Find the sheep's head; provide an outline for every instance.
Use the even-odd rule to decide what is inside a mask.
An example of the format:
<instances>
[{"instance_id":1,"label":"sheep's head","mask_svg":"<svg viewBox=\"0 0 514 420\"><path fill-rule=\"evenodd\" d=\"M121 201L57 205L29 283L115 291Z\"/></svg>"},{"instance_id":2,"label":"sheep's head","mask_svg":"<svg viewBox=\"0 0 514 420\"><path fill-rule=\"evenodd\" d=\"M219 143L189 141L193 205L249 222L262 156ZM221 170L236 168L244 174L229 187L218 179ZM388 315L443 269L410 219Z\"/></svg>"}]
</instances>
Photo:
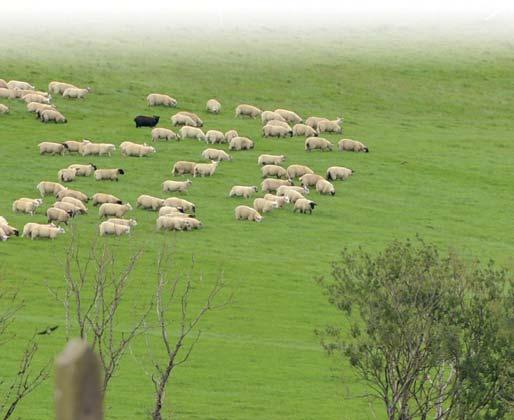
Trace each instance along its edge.
<instances>
[{"instance_id":1,"label":"sheep's head","mask_svg":"<svg viewBox=\"0 0 514 420\"><path fill-rule=\"evenodd\" d=\"M258 188L256 186L252 186L252 190L255 192L258 192Z\"/></svg>"},{"instance_id":2,"label":"sheep's head","mask_svg":"<svg viewBox=\"0 0 514 420\"><path fill-rule=\"evenodd\" d=\"M118 174L123 175L125 174L125 171L122 169L118 169Z\"/></svg>"},{"instance_id":3,"label":"sheep's head","mask_svg":"<svg viewBox=\"0 0 514 420\"><path fill-rule=\"evenodd\" d=\"M129 210L133 210L133 208L130 203L126 203L126 205L125 205Z\"/></svg>"}]
</instances>

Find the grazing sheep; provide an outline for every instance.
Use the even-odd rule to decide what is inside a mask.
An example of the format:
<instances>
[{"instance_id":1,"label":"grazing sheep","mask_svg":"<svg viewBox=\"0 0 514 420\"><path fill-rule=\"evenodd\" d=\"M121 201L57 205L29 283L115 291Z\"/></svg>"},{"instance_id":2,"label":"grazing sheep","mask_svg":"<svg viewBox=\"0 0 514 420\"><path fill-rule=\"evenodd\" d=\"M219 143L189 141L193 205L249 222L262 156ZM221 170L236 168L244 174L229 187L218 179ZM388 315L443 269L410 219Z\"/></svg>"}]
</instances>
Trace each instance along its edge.
<instances>
[{"instance_id":1,"label":"grazing sheep","mask_svg":"<svg viewBox=\"0 0 514 420\"><path fill-rule=\"evenodd\" d=\"M52 222L68 224L68 222L71 217L69 213L64 210L61 209L56 207L52 207L47 210L46 214L48 219L48 223Z\"/></svg>"},{"instance_id":2,"label":"grazing sheep","mask_svg":"<svg viewBox=\"0 0 514 420\"><path fill-rule=\"evenodd\" d=\"M305 187L297 186L290 186L284 185L277 188L276 193L277 196L283 196L285 195L287 190L293 190L303 195L303 194L307 194L309 193L309 189Z\"/></svg>"},{"instance_id":3,"label":"grazing sheep","mask_svg":"<svg viewBox=\"0 0 514 420\"><path fill-rule=\"evenodd\" d=\"M52 121L55 123L67 123L67 119L58 111L54 109L48 109L46 110L41 111L43 112L38 112L40 120L45 123L51 122Z\"/></svg>"},{"instance_id":4,"label":"grazing sheep","mask_svg":"<svg viewBox=\"0 0 514 420\"><path fill-rule=\"evenodd\" d=\"M288 137L286 136L292 137L292 130L281 126L271 125L265 125L262 129L262 136L267 137Z\"/></svg>"},{"instance_id":5,"label":"grazing sheep","mask_svg":"<svg viewBox=\"0 0 514 420\"><path fill-rule=\"evenodd\" d=\"M269 120L266 125L271 126L278 126L283 127L289 130L290 131L292 130L291 126L286 122L281 121L277 120Z\"/></svg>"},{"instance_id":6,"label":"grazing sheep","mask_svg":"<svg viewBox=\"0 0 514 420\"><path fill-rule=\"evenodd\" d=\"M270 192L274 192L281 186L285 185L292 186L293 184L291 180L282 180L270 178L268 178L261 182L261 190L266 193Z\"/></svg>"},{"instance_id":7,"label":"grazing sheep","mask_svg":"<svg viewBox=\"0 0 514 420\"><path fill-rule=\"evenodd\" d=\"M65 197L72 197L77 199L83 202L84 203L88 203L89 199L86 194L80 191L67 188L62 189L64 190L59 191L55 194L56 198L60 201Z\"/></svg>"},{"instance_id":8,"label":"grazing sheep","mask_svg":"<svg viewBox=\"0 0 514 420\"><path fill-rule=\"evenodd\" d=\"M219 149L209 148L207 149L206 149L202 152L201 156L205 159L213 161L228 161L232 160L232 157L224 151Z\"/></svg>"},{"instance_id":9,"label":"grazing sheep","mask_svg":"<svg viewBox=\"0 0 514 420\"><path fill-rule=\"evenodd\" d=\"M10 89L6 88L0 88L0 97L5 98L11 98L12 92Z\"/></svg>"},{"instance_id":10,"label":"grazing sheep","mask_svg":"<svg viewBox=\"0 0 514 420\"><path fill-rule=\"evenodd\" d=\"M4 224L0 218L0 228L3 232L3 235L8 237L13 236L19 236L19 230L11 226L6 222Z\"/></svg>"},{"instance_id":11,"label":"grazing sheep","mask_svg":"<svg viewBox=\"0 0 514 420\"><path fill-rule=\"evenodd\" d=\"M0 88L8 88L7 82L3 79L0 79Z\"/></svg>"},{"instance_id":12,"label":"grazing sheep","mask_svg":"<svg viewBox=\"0 0 514 420\"><path fill-rule=\"evenodd\" d=\"M235 117L247 116L253 118L255 118L259 116L262 112L260 109L254 106L246 104L241 104L236 107L235 113Z\"/></svg>"},{"instance_id":13,"label":"grazing sheep","mask_svg":"<svg viewBox=\"0 0 514 420\"><path fill-rule=\"evenodd\" d=\"M107 155L107 156L111 157L111 153L112 153L116 150L116 146L114 144L102 143L95 143L89 142L82 145L81 152L80 152L82 156L86 156L93 155L103 156Z\"/></svg>"},{"instance_id":14,"label":"grazing sheep","mask_svg":"<svg viewBox=\"0 0 514 420\"><path fill-rule=\"evenodd\" d=\"M54 155L57 154L64 155L65 151L67 150L67 146L66 145L61 143L47 142L43 142L38 144L40 155L46 154L50 154Z\"/></svg>"},{"instance_id":15,"label":"grazing sheep","mask_svg":"<svg viewBox=\"0 0 514 420\"><path fill-rule=\"evenodd\" d=\"M348 168L336 166L332 166L327 169L326 174L326 179L330 181L331 180L335 180L339 179L343 181L347 179L353 174L353 170Z\"/></svg>"},{"instance_id":16,"label":"grazing sheep","mask_svg":"<svg viewBox=\"0 0 514 420\"><path fill-rule=\"evenodd\" d=\"M3 104L0 104L0 114L4 114L9 113L9 107Z\"/></svg>"},{"instance_id":17,"label":"grazing sheep","mask_svg":"<svg viewBox=\"0 0 514 420\"><path fill-rule=\"evenodd\" d=\"M301 185L304 187L315 186L318 181L323 178L322 176L315 174L306 174L300 177L300 179Z\"/></svg>"},{"instance_id":18,"label":"grazing sheep","mask_svg":"<svg viewBox=\"0 0 514 420\"><path fill-rule=\"evenodd\" d=\"M122 204L122 200L121 200L117 197L113 195L104 193L97 193L92 196L93 207L94 206L96 206L100 204L110 203L115 204Z\"/></svg>"},{"instance_id":19,"label":"grazing sheep","mask_svg":"<svg viewBox=\"0 0 514 420\"><path fill-rule=\"evenodd\" d=\"M76 176L91 176L97 168L95 165L90 163L91 164L84 165L86 164L73 164L68 166L68 169L74 169L76 172Z\"/></svg>"},{"instance_id":20,"label":"grazing sheep","mask_svg":"<svg viewBox=\"0 0 514 420\"><path fill-rule=\"evenodd\" d=\"M196 125L195 121L190 117L186 115L181 113L178 113L170 117L173 126L180 126L178 125L184 126L188 126L195 127Z\"/></svg>"},{"instance_id":21,"label":"grazing sheep","mask_svg":"<svg viewBox=\"0 0 514 420\"><path fill-rule=\"evenodd\" d=\"M85 206L83 202L73 197L63 197L61 201L63 203L68 203L73 205L79 209L81 214L87 214L88 211L86 206Z\"/></svg>"},{"instance_id":22,"label":"grazing sheep","mask_svg":"<svg viewBox=\"0 0 514 420\"><path fill-rule=\"evenodd\" d=\"M204 132L199 128L190 126L184 126L180 128L179 133L182 139L188 138L200 140L198 141L206 141L206 136Z\"/></svg>"},{"instance_id":23,"label":"grazing sheep","mask_svg":"<svg viewBox=\"0 0 514 420\"><path fill-rule=\"evenodd\" d=\"M65 189L65 187L59 183L46 181L42 181L36 187L40 193L42 197L46 195L54 195L54 196L59 192Z\"/></svg>"},{"instance_id":24,"label":"grazing sheep","mask_svg":"<svg viewBox=\"0 0 514 420\"><path fill-rule=\"evenodd\" d=\"M156 219L156 229L159 230L177 230L175 231L191 230L191 226L185 221L188 219L181 217L161 216Z\"/></svg>"},{"instance_id":25,"label":"grazing sheep","mask_svg":"<svg viewBox=\"0 0 514 420\"><path fill-rule=\"evenodd\" d=\"M185 111L181 111L178 113L186 116L192 119L194 123L193 126L198 127L203 127L203 122L199 117L197 114L190 112Z\"/></svg>"},{"instance_id":26,"label":"grazing sheep","mask_svg":"<svg viewBox=\"0 0 514 420\"><path fill-rule=\"evenodd\" d=\"M52 223L48 224L42 224L30 222L25 224L22 233L22 237L26 238L31 236L32 230L37 227L42 226L52 227L57 228L57 226L56 225Z\"/></svg>"},{"instance_id":27,"label":"grazing sheep","mask_svg":"<svg viewBox=\"0 0 514 420\"><path fill-rule=\"evenodd\" d=\"M164 206L164 199L159 198L148 195L140 195L137 199L136 203L136 207L139 208L156 211L160 208Z\"/></svg>"},{"instance_id":28,"label":"grazing sheep","mask_svg":"<svg viewBox=\"0 0 514 420\"><path fill-rule=\"evenodd\" d=\"M22 81L21 81L12 80L7 83L7 87L10 89L25 90L35 90L35 87L30 84L30 83Z\"/></svg>"},{"instance_id":29,"label":"grazing sheep","mask_svg":"<svg viewBox=\"0 0 514 420\"><path fill-rule=\"evenodd\" d=\"M191 182L188 178L186 181L179 181L167 180L163 182L162 186L163 192L183 192L181 193L187 192L187 191L192 184L192 180Z\"/></svg>"},{"instance_id":30,"label":"grazing sheep","mask_svg":"<svg viewBox=\"0 0 514 420\"><path fill-rule=\"evenodd\" d=\"M217 114L221 112L221 104L218 100L214 99L209 99L206 104L206 110L211 113L215 113Z\"/></svg>"},{"instance_id":31,"label":"grazing sheep","mask_svg":"<svg viewBox=\"0 0 514 420\"><path fill-rule=\"evenodd\" d=\"M68 88L63 92L62 96L65 98L69 98L82 99L91 92L91 87L87 87L83 89L79 88Z\"/></svg>"},{"instance_id":32,"label":"grazing sheep","mask_svg":"<svg viewBox=\"0 0 514 420\"><path fill-rule=\"evenodd\" d=\"M195 204L186 200L179 198L175 197L171 197L164 200L164 205L170 207L176 207L174 208L182 209L183 211L191 214L195 214L196 210L196 208Z\"/></svg>"},{"instance_id":33,"label":"grazing sheep","mask_svg":"<svg viewBox=\"0 0 514 420\"><path fill-rule=\"evenodd\" d=\"M174 207L170 206L164 206L159 209L158 215L161 216L171 215L173 216L192 217L191 215L187 214L185 214L181 208Z\"/></svg>"},{"instance_id":34,"label":"grazing sheep","mask_svg":"<svg viewBox=\"0 0 514 420\"><path fill-rule=\"evenodd\" d=\"M69 153L79 153L81 152L84 145L90 143L88 140L76 141L72 140L68 140L62 143L67 147L68 154Z\"/></svg>"},{"instance_id":35,"label":"grazing sheep","mask_svg":"<svg viewBox=\"0 0 514 420\"><path fill-rule=\"evenodd\" d=\"M264 198L256 198L253 203L253 208L260 213L264 213L272 211L274 208L278 208L278 204L276 201L272 200L268 200Z\"/></svg>"},{"instance_id":36,"label":"grazing sheep","mask_svg":"<svg viewBox=\"0 0 514 420\"><path fill-rule=\"evenodd\" d=\"M224 136L225 138L225 142L227 143L231 141L234 137L239 137L239 135L237 131L233 129L227 131Z\"/></svg>"},{"instance_id":37,"label":"grazing sheep","mask_svg":"<svg viewBox=\"0 0 514 420\"><path fill-rule=\"evenodd\" d=\"M264 178L271 177L275 177L283 179L287 179L291 178L288 175L287 171L283 167L276 165L264 165L261 169L262 177Z\"/></svg>"},{"instance_id":38,"label":"grazing sheep","mask_svg":"<svg viewBox=\"0 0 514 420\"><path fill-rule=\"evenodd\" d=\"M22 98L26 104L32 103L34 102L36 103L49 104L51 99L42 95L31 93L32 94L27 94Z\"/></svg>"},{"instance_id":39,"label":"grazing sheep","mask_svg":"<svg viewBox=\"0 0 514 420\"><path fill-rule=\"evenodd\" d=\"M96 169L94 175L96 180L99 181L103 180L118 181L118 175L124 175L125 171L124 170L119 168L114 168L116 169Z\"/></svg>"},{"instance_id":40,"label":"grazing sheep","mask_svg":"<svg viewBox=\"0 0 514 420\"><path fill-rule=\"evenodd\" d=\"M139 115L134 118L135 125L136 123L136 128L145 127L155 127L158 123L160 118L161 117L153 115L152 117L148 116Z\"/></svg>"},{"instance_id":41,"label":"grazing sheep","mask_svg":"<svg viewBox=\"0 0 514 420\"><path fill-rule=\"evenodd\" d=\"M206 142L209 143L213 144L222 143L226 143L228 142L222 132L217 130L208 130L206 134Z\"/></svg>"},{"instance_id":42,"label":"grazing sheep","mask_svg":"<svg viewBox=\"0 0 514 420\"><path fill-rule=\"evenodd\" d=\"M117 218L122 218L127 212L132 210L132 206L128 203L124 204L104 203L99 208L99 218L106 217L110 217L114 216Z\"/></svg>"},{"instance_id":43,"label":"grazing sheep","mask_svg":"<svg viewBox=\"0 0 514 420\"><path fill-rule=\"evenodd\" d=\"M31 102L27 104L27 111L30 112L37 112L41 113L46 110L55 110L55 106L53 105L40 103L38 102Z\"/></svg>"},{"instance_id":44,"label":"grazing sheep","mask_svg":"<svg viewBox=\"0 0 514 420\"><path fill-rule=\"evenodd\" d=\"M172 169L172 175L177 176L175 175L192 174L194 173L194 168L196 164L195 162L187 161L177 161L174 165Z\"/></svg>"},{"instance_id":45,"label":"grazing sheep","mask_svg":"<svg viewBox=\"0 0 514 420\"><path fill-rule=\"evenodd\" d=\"M325 139L320 137L310 137L305 140L305 150L310 152L310 151L318 149L323 151L327 150L332 151L333 147L332 143Z\"/></svg>"},{"instance_id":46,"label":"grazing sheep","mask_svg":"<svg viewBox=\"0 0 514 420\"><path fill-rule=\"evenodd\" d=\"M191 217L187 218L185 218L185 222L186 224L189 228L189 230L193 230L201 228L203 225L201 221L195 218Z\"/></svg>"},{"instance_id":47,"label":"grazing sheep","mask_svg":"<svg viewBox=\"0 0 514 420\"><path fill-rule=\"evenodd\" d=\"M53 204L53 208L57 208L66 211L70 216L74 216L79 214L83 214L82 210L78 207L71 203L62 201L58 201Z\"/></svg>"},{"instance_id":48,"label":"grazing sheep","mask_svg":"<svg viewBox=\"0 0 514 420\"><path fill-rule=\"evenodd\" d=\"M323 117L309 117L305 122L305 124L311 127L315 130L319 129L318 128L318 125L320 121L328 121L328 119Z\"/></svg>"},{"instance_id":49,"label":"grazing sheep","mask_svg":"<svg viewBox=\"0 0 514 420\"><path fill-rule=\"evenodd\" d=\"M312 212L317 204L317 203L314 202L310 200L303 198L299 198L294 204L294 208L293 212L299 211L301 213L307 213L312 214Z\"/></svg>"},{"instance_id":50,"label":"grazing sheep","mask_svg":"<svg viewBox=\"0 0 514 420\"><path fill-rule=\"evenodd\" d=\"M55 239L59 233L60 234L65 233L65 231L62 227L58 227L45 225L37 225L32 227L30 235L31 239L32 240L36 238L42 238Z\"/></svg>"},{"instance_id":51,"label":"grazing sheep","mask_svg":"<svg viewBox=\"0 0 514 420\"><path fill-rule=\"evenodd\" d=\"M166 141L175 140L180 141L180 136L179 136L171 130L170 129L162 128L153 128L151 133L152 139L153 143L154 142L160 139L165 139Z\"/></svg>"},{"instance_id":52,"label":"grazing sheep","mask_svg":"<svg viewBox=\"0 0 514 420\"><path fill-rule=\"evenodd\" d=\"M269 201L273 201L277 203L277 208L281 208L284 207L285 204L289 203L289 198L286 196L280 196L268 193L264 195L264 199L268 200Z\"/></svg>"},{"instance_id":53,"label":"grazing sheep","mask_svg":"<svg viewBox=\"0 0 514 420\"><path fill-rule=\"evenodd\" d=\"M273 120L285 122L287 121L279 114L272 111L264 111L260 114L261 116L261 121L263 125L267 124L269 120L270 121Z\"/></svg>"},{"instance_id":54,"label":"grazing sheep","mask_svg":"<svg viewBox=\"0 0 514 420\"><path fill-rule=\"evenodd\" d=\"M103 221L99 226L99 235L102 236L111 235L120 236L126 234L130 234L131 230L131 226L119 224L108 221Z\"/></svg>"},{"instance_id":55,"label":"grazing sheep","mask_svg":"<svg viewBox=\"0 0 514 420\"><path fill-rule=\"evenodd\" d=\"M347 139L343 139L338 142L338 147L339 151L344 151L363 152L368 153L369 151L368 147L366 146L362 143L358 141Z\"/></svg>"},{"instance_id":56,"label":"grazing sheep","mask_svg":"<svg viewBox=\"0 0 514 420\"><path fill-rule=\"evenodd\" d=\"M137 221L134 219L125 219L115 218L111 218L106 221L108 222L115 223L115 224L127 226L132 227L130 228L137 226Z\"/></svg>"},{"instance_id":57,"label":"grazing sheep","mask_svg":"<svg viewBox=\"0 0 514 420\"><path fill-rule=\"evenodd\" d=\"M51 93L56 94L60 94L64 93L65 90L69 88L78 88L72 84L67 83L63 82L53 81L49 83L48 87L48 91Z\"/></svg>"},{"instance_id":58,"label":"grazing sheep","mask_svg":"<svg viewBox=\"0 0 514 420\"><path fill-rule=\"evenodd\" d=\"M258 164L261 165L265 165L270 164L279 165L285 161L286 159L285 155L275 155L263 154L258 157Z\"/></svg>"},{"instance_id":59,"label":"grazing sheep","mask_svg":"<svg viewBox=\"0 0 514 420\"><path fill-rule=\"evenodd\" d=\"M258 222L261 222L262 218L262 217L257 210L248 206L240 205L242 206L237 206L235 209L235 216L236 220L246 220Z\"/></svg>"},{"instance_id":60,"label":"grazing sheep","mask_svg":"<svg viewBox=\"0 0 514 420\"><path fill-rule=\"evenodd\" d=\"M135 157L140 157L147 156L152 153L156 153L156 149L152 146L148 146L145 144L141 145L127 141L120 143L120 150L122 156Z\"/></svg>"},{"instance_id":61,"label":"grazing sheep","mask_svg":"<svg viewBox=\"0 0 514 420\"><path fill-rule=\"evenodd\" d=\"M313 174L314 172L313 170L308 167L304 165L293 164L293 165L288 166L287 171L287 173L290 179L300 178L302 176L306 174Z\"/></svg>"},{"instance_id":62,"label":"grazing sheep","mask_svg":"<svg viewBox=\"0 0 514 420\"><path fill-rule=\"evenodd\" d=\"M232 138L229 144L229 150L234 150L238 151L243 150L249 150L254 148L254 142L248 138L246 137L236 137Z\"/></svg>"},{"instance_id":63,"label":"grazing sheep","mask_svg":"<svg viewBox=\"0 0 514 420\"><path fill-rule=\"evenodd\" d=\"M58 171L58 179L63 182L71 182L75 180L76 174L76 170L74 169L70 169L66 168L68 169L62 169Z\"/></svg>"},{"instance_id":64,"label":"grazing sheep","mask_svg":"<svg viewBox=\"0 0 514 420\"><path fill-rule=\"evenodd\" d=\"M147 96L147 100L148 106L161 106L176 107L177 105L177 100L173 98L168 95L162 94L152 93Z\"/></svg>"},{"instance_id":65,"label":"grazing sheep","mask_svg":"<svg viewBox=\"0 0 514 420\"><path fill-rule=\"evenodd\" d=\"M302 198L305 198L302 194L294 189L293 189L290 188L283 191L283 195L287 197L290 201L290 203L296 203L296 201ZM277 195L279 195L279 193L277 190Z\"/></svg>"},{"instance_id":66,"label":"grazing sheep","mask_svg":"<svg viewBox=\"0 0 514 420\"><path fill-rule=\"evenodd\" d=\"M256 186L233 186L230 191L229 196L230 197L239 197L248 198L259 190L257 188Z\"/></svg>"},{"instance_id":67,"label":"grazing sheep","mask_svg":"<svg viewBox=\"0 0 514 420\"><path fill-rule=\"evenodd\" d=\"M211 161L211 163L209 164L203 163L199 163L195 165L193 172L193 177L201 176L201 177L214 175L215 172L219 163L218 161Z\"/></svg>"},{"instance_id":68,"label":"grazing sheep","mask_svg":"<svg viewBox=\"0 0 514 420\"><path fill-rule=\"evenodd\" d=\"M316 130L309 126L305 124L295 124L293 127L292 132L293 130L293 136L318 137L318 133Z\"/></svg>"},{"instance_id":69,"label":"grazing sheep","mask_svg":"<svg viewBox=\"0 0 514 420\"><path fill-rule=\"evenodd\" d=\"M335 133L341 133L342 131L342 127L343 119L344 118L340 117L336 120L330 121L329 120L325 120L319 121L317 127L318 133L328 132Z\"/></svg>"},{"instance_id":70,"label":"grazing sheep","mask_svg":"<svg viewBox=\"0 0 514 420\"><path fill-rule=\"evenodd\" d=\"M12 205L12 211L16 213L24 213L29 214L33 216L37 209L43 203L42 199L37 199L21 198L14 201Z\"/></svg>"},{"instance_id":71,"label":"grazing sheep","mask_svg":"<svg viewBox=\"0 0 514 420\"><path fill-rule=\"evenodd\" d=\"M276 109L274 112L278 114L288 122L294 124L301 123L304 121L303 120L299 115L292 111L284 109Z\"/></svg>"},{"instance_id":72,"label":"grazing sheep","mask_svg":"<svg viewBox=\"0 0 514 420\"><path fill-rule=\"evenodd\" d=\"M321 194L327 195L325 194L335 195L335 189L333 185L329 181L322 179L316 183L316 190Z\"/></svg>"}]
</instances>

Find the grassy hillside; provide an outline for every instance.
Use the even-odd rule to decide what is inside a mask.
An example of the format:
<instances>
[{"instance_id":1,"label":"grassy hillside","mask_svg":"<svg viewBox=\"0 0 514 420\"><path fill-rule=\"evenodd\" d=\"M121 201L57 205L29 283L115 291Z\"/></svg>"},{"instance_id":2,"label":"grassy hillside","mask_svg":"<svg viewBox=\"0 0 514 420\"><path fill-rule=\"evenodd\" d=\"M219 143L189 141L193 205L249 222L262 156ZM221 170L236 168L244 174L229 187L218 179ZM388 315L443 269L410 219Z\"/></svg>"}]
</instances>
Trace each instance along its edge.
<instances>
[{"instance_id":1,"label":"grassy hillside","mask_svg":"<svg viewBox=\"0 0 514 420\"><path fill-rule=\"evenodd\" d=\"M164 241L173 249L174 273L203 277L194 297L197 305L218 276L222 274L235 294L234 304L208 317L202 327L203 335L189 363L177 371L166 398L180 418L366 419L382 412L361 397L367 390L349 370L324 355L312 331L337 317L315 284L314 277L327 274L340 249L360 245L376 251L393 238L404 238L418 234L444 248L453 247L465 254L491 258L511 267L514 244L512 233L514 166L512 74L514 67L510 44L498 45L496 49L433 45L430 50L399 45L329 42L321 50L302 38L267 47L247 39L239 45L205 41L203 45L175 43L164 35L149 44L147 38L132 44L115 38L107 43L70 40L61 48L41 47L33 40L0 52L0 78L29 80L42 89L53 79L94 87L94 92L83 101L55 99L57 106L69 119L68 125L43 125L26 112L24 103L4 100L11 108L10 115L0 117L0 214L20 229L27 221L42 221L52 198L47 198L37 217L11 214L11 202L18 197L37 197L36 184L42 180L56 180L58 170L75 162L94 162L100 167L123 167L127 172L118 183L99 183L84 177L70 186L88 193L110 192L134 204L137 196L143 193L161 196L161 182L171 177L171 168L175 160L199 160L205 144L192 140L156 144L157 153L147 158L95 158L38 156L37 144L42 140L89 139L120 144L123 140L150 141L150 130L134 128L133 117L139 113L161 115L161 127L169 127L173 109L149 109L144 99L149 92L166 92L178 99L180 109L195 111L204 119L205 129L234 129L256 141L255 151L233 153L234 161L221 164L214 178L196 179L186 198L196 203L204 229L187 233L156 233L153 213L136 209L130 215L140 222L131 237L100 239L112 246L121 264L140 248L144 251L126 298L120 332L129 325L155 293L155 261ZM26 304L17 317L16 336L3 347L2 372L15 372L23 342L37 329L56 324L62 328L42 340L40 360L51 358L64 346L64 310L46 288L63 288L63 260L70 233L52 242L14 239L0 245L0 288L17 291ZM296 214L289 208L268 214L260 225L234 221L233 208L252 201L226 197L232 184L255 185L261 182L256 156L267 152L287 155L287 163L304 163L322 174L329 165L345 165L357 171L350 181L336 183L337 193L333 198L310 193L319 206L312 216ZM345 116L344 137L363 140L371 150L370 154L304 152L302 138L282 140L261 139L259 120L234 119L233 108L244 101L266 109L291 108L303 116ZM144 339L138 339L108 391L106 406L109 419L144 419L154 402ZM52 381L48 382L22 403L17 414L24 419L53 418ZM75 226L84 250L96 239L97 213L93 207L88 215L76 219ZM221 116L204 113L205 101L216 96L224 106ZM151 347L159 345L158 335L150 331ZM327 135L334 142L342 137Z\"/></svg>"}]
</instances>

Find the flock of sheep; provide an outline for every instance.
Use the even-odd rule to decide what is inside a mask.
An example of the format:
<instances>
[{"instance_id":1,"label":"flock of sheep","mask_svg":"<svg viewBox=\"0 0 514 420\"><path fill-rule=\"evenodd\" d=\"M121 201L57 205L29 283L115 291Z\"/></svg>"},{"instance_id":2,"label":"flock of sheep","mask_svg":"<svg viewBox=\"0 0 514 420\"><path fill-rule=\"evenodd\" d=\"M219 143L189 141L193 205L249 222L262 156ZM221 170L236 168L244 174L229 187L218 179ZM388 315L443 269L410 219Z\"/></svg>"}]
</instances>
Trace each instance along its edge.
<instances>
[{"instance_id":1,"label":"flock of sheep","mask_svg":"<svg viewBox=\"0 0 514 420\"><path fill-rule=\"evenodd\" d=\"M315 174L313 170L305 165L291 164L286 168L282 166L286 159L284 155L261 154L257 160L263 179L259 189L266 195L254 199L253 206L240 205L235 208L234 215L237 220L261 221L264 213L289 205L293 206L294 212L311 214L317 204L306 197L313 186L319 194L335 195L335 188L331 181L345 180L354 173L351 169L338 166L329 167L324 175ZM42 198L21 198L14 201L12 207L13 211L34 215L46 196L54 196L56 201L46 212L47 224L28 223L23 227L22 237L53 239L64 230L60 224L67 225L71 218L88 212L87 204L91 199L93 206L99 206L99 216L108 220L100 222L99 231L100 236L129 234L137 224L136 220L123 217L134 208L111 194L97 193L90 197L79 191L68 188L57 182L43 181L36 186ZM242 104L236 107L235 117L261 118L263 137L305 136L304 148L308 152L315 150L332 151L334 146L330 141L318 136L323 133L342 133L342 117L335 120L318 117L309 117L304 121L297 113L284 109L265 112L252 105ZM151 138L153 142L161 139L178 141L190 138L212 144L228 144L228 151L250 150L254 148L256 142L247 137L240 136L236 130L230 130L225 133L217 130L202 131L203 122L195 113L182 111L171 116L172 126L181 126L177 133L170 129L158 127L159 117L139 116L135 118L136 127L152 127ZM28 112L35 112L42 121L67 122L51 103L51 94L60 94L69 98L83 98L90 92L90 88L82 89L67 83L52 81L48 87L48 92L38 92L30 83L18 81L6 82L0 78L0 97L25 100ZM196 205L179 197L161 198L141 194L137 199L136 207L157 212L156 230L192 230L202 227L202 222L195 217ZM38 145L40 154L63 155L67 153L76 153L82 156L111 156L117 149L115 144L68 140L62 143L52 142L43 142ZM173 165L172 176L191 174L194 178L213 176L221 162L232 160L232 156L223 150L210 147L202 151L202 157L211 163L178 161ZM86 177L93 176L96 181L117 181L124 172L122 168L101 168L89 163L71 165L58 171L57 178L62 183L72 182L79 176ZM157 152L153 146L125 141L118 145L122 156L142 157ZM163 192L185 193L193 182L188 179L184 181L166 180L161 184ZM177 100L167 95L154 93L147 96L147 105L177 107ZM236 185L230 189L229 197L241 197L247 200L258 192L257 186ZM337 145L339 151L368 152L368 148L361 142L343 138ZM20 233L0 215L0 239L5 240ZM216 114L221 113L221 103L215 99L210 99L206 105L206 111ZM5 105L0 104L0 113L8 109ZM294 185L295 180L301 181L299 186Z\"/></svg>"}]
</instances>

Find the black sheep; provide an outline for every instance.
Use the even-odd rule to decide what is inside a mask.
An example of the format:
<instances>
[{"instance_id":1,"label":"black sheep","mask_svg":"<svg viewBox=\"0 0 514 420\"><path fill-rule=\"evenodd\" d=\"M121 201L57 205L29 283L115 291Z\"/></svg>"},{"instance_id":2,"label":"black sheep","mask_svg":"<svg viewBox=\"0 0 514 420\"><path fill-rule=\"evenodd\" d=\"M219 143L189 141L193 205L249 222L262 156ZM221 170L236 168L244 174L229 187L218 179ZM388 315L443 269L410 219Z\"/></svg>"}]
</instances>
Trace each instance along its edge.
<instances>
[{"instance_id":1,"label":"black sheep","mask_svg":"<svg viewBox=\"0 0 514 420\"><path fill-rule=\"evenodd\" d=\"M152 117L139 115L134 118L134 121L136 125L136 128L143 127L154 127L158 124L160 116L154 116Z\"/></svg>"}]
</instances>

